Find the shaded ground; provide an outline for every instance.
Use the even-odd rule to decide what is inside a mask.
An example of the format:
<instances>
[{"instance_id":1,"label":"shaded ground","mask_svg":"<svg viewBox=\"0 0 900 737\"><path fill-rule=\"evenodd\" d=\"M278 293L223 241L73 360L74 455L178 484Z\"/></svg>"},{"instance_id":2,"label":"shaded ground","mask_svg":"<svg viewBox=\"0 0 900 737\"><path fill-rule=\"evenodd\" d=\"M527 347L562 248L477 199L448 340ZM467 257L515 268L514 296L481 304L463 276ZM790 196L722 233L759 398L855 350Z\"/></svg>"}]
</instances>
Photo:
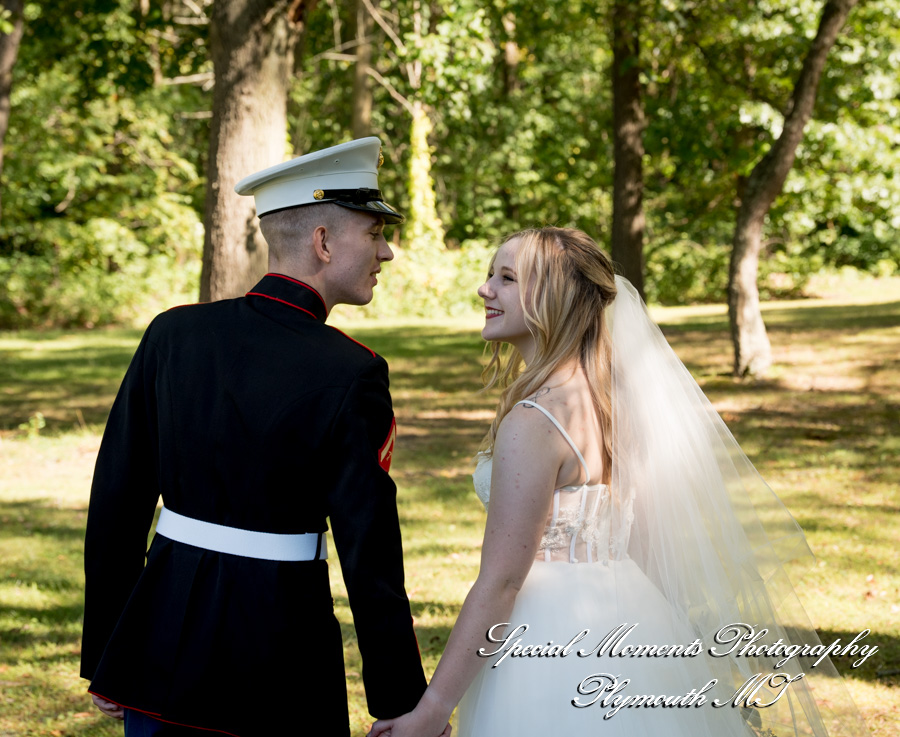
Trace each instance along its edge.
<instances>
[{"instance_id":1,"label":"shaded ground","mask_svg":"<svg viewBox=\"0 0 900 737\"><path fill-rule=\"evenodd\" d=\"M675 350L688 365L747 452L807 532L819 563L801 580L800 595L824 641L848 640L867 627L880 652L855 671L843 660L836 661L876 736L900 734L900 555L900 496L897 469L900 461L900 300L876 303L801 302L766 306L777 366L770 379L738 384L728 376L731 358L722 308L654 310ZM141 331L108 330L78 333L28 333L0 336L0 735L118 735L117 726L93 713L77 675L81 610L81 541L91 473L103 422ZM390 328L360 327L349 332L390 360L399 433L394 465L407 555L407 578L427 670L433 670L463 599L477 572L483 513L471 490L471 458L491 419L495 396L478 393L483 346L475 328L413 324ZM335 596L345 633L352 716L359 736L368 722L349 608L335 569ZM40 429L36 413L43 414L47 426Z\"/></svg>"}]
</instances>

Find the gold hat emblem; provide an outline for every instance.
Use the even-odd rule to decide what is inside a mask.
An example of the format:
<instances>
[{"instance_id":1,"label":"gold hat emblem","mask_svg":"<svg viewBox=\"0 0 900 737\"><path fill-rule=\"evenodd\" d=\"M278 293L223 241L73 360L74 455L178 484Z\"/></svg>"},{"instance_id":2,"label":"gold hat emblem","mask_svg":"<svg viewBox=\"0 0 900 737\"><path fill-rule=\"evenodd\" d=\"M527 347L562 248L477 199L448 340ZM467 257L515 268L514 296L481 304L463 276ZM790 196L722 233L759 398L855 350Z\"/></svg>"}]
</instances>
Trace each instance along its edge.
<instances>
[{"instance_id":1,"label":"gold hat emblem","mask_svg":"<svg viewBox=\"0 0 900 737\"><path fill-rule=\"evenodd\" d=\"M315 199L320 200L324 198L324 194L323 190L319 189L318 189L314 191L313 195Z\"/></svg>"},{"instance_id":2,"label":"gold hat emblem","mask_svg":"<svg viewBox=\"0 0 900 737\"><path fill-rule=\"evenodd\" d=\"M381 148L380 147L379 152L377 167L380 168L384 163L384 158L383 153Z\"/></svg>"}]
</instances>

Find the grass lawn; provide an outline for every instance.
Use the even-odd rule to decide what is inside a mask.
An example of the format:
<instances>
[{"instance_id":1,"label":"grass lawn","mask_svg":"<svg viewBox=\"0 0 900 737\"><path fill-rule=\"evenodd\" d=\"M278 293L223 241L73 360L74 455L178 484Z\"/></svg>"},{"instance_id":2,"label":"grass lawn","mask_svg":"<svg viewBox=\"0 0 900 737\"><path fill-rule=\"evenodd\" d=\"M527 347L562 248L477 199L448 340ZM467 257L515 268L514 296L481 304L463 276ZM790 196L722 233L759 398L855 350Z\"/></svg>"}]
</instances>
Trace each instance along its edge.
<instances>
[{"instance_id":1,"label":"grass lawn","mask_svg":"<svg viewBox=\"0 0 900 737\"><path fill-rule=\"evenodd\" d=\"M766 304L765 313L777 365L767 380L740 384L729 377L731 354L723 306L653 309L674 348L691 369L755 464L804 528L819 562L799 582L799 594L824 642L848 638L869 627L880 651L855 670L846 657L835 660L875 737L900 736L900 490L900 280L870 280L822 299ZM105 418L141 331L113 330L0 334L0 736L121 734L121 727L94 711L78 674L82 597L82 540L92 468ZM482 350L477 323L358 323L340 319L335 323L389 359L399 438L392 472L398 485L407 564L407 580L427 673L434 668L470 584L476 576L484 514L471 489L471 458L492 416L493 397L478 393ZM354 736L364 734L368 724L351 619L335 558L331 559L337 611L344 629Z\"/></svg>"}]
</instances>

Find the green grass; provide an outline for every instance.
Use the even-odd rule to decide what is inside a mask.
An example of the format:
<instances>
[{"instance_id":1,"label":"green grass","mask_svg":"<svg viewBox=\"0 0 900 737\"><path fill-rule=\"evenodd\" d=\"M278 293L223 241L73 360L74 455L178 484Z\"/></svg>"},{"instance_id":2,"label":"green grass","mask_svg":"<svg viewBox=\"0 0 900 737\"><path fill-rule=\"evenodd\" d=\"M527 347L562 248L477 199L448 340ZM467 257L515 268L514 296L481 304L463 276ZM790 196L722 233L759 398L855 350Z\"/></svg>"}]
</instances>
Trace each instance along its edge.
<instances>
[{"instance_id":1,"label":"green grass","mask_svg":"<svg viewBox=\"0 0 900 737\"><path fill-rule=\"evenodd\" d=\"M712 306L653 310L674 347L700 382L754 462L804 528L819 562L799 583L800 597L825 643L869 629L880 651L856 671L842 657L836 660L875 737L900 735L900 491L900 284L895 280L857 289L856 294L764 306L777 366L765 381L738 383L728 376L731 358L724 307ZM141 333L133 330L0 334L0 735L121 735L120 727L93 710L78 675L82 574L81 545L92 469L105 416ZM471 489L471 458L491 418L493 397L478 393L483 348L474 323L349 323L340 325L390 360L399 442L392 472L398 484L407 563L407 582L427 672L432 672L477 568L484 515ZM344 628L354 735L362 735L369 723L346 595L333 558L336 609Z\"/></svg>"}]
</instances>

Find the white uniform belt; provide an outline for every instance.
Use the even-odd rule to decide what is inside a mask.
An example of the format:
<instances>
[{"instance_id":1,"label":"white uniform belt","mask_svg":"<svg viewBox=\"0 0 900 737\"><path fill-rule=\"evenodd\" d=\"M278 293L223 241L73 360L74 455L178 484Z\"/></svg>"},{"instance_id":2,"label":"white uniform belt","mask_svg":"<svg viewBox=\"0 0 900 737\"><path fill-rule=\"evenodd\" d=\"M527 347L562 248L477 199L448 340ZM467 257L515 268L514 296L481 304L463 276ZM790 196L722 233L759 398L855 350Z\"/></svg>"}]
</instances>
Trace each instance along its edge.
<instances>
[{"instance_id":1,"label":"white uniform belt","mask_svg":"<svg viewBox=\"0 0 900 737\"><path fill-rule=\"evenodd\" d=\"M172 540L213 551L241 556L274 561L310 561L327 558L327 548L324 533L280 534L252 531L211 523L180 515L162 507L156 529L156 533Z\"/></svg>"}]
</instances>

